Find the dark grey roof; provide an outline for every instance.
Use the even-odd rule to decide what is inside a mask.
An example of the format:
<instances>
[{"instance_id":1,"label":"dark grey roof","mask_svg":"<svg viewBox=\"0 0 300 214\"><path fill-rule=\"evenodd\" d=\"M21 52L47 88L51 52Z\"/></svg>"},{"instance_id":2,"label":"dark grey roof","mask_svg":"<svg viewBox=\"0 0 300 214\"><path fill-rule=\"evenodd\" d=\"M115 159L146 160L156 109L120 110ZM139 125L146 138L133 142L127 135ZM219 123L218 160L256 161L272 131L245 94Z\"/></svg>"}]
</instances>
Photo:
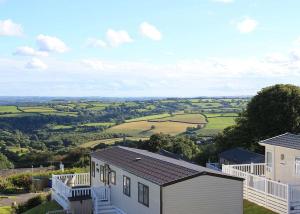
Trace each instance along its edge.
<instances>
[{"instance_id":1,"label":"dark grey roof","mask_svg":"<svg viewBox=\"0 0 300 214\"><path fill-rule=\"evenodd\" d=\"M231 162L233 162L237 164L241 164L258 163L263 163L265 162L265 158L264 155L260 154L250 151L240 148L234 148L225 151L219 154L219 157L227 160Z\"/></svg>"},{"instance_id":2,"label":"dark grey roof","mask_svg":"<svg viewBox=\"0 0 300 214\"><path fill-rule=\"evenodd\" d=\"M143 150L136 149L118 146L112 147L96 151L91 154L91 157L101 160L109 164L114 165L128 172L162 186L164 186L201 175L215 175L215 176L228 178L230 179L241 180L241 179L223 174L224 173L218 173L213 170L193 164L180 160L178 160L153 153Z\"/></svg>"},{"instance_id":3,"label":"dark grey roof","mask_svg":"<svg viewBox=\"0 0 300 214\"><path fill-rule=\"evenodd\" d=\"M300 134L296 134L287 133L267 139L259 142L259 143L272 145L284 147L289 148L296 149L300 150Z\"/></svg>"}]
</instances>

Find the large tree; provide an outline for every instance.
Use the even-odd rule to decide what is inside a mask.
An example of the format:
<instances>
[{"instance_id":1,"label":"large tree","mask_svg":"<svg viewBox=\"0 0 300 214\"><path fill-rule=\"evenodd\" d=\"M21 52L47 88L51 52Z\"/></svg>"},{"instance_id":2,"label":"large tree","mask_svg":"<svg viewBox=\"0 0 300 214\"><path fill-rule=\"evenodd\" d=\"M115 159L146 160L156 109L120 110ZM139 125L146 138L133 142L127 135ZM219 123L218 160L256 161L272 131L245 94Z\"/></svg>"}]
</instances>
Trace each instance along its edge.
<instances>
[{"instance_id":1,"label":"large tree","mask_svg":"<svg viewBox=\"0 0 300 214\"><path fill-rule=\"evenodd\" d=\"M299 133L300 131L300 87L287 84L288 85L280 84L264 88L260 91L252 98L247 107L238 120L236 125L225 129L223 133L217 136L215 140L216 140L219 150L223 150L231 147L235 147L239 146L249 148L256 150L260 149L256 143L260 140L275 136L286 132Z\"/></svg>"},{"instance_id":2,"label":"large tree","mask_svg":"<svg viewBox=\"0 0 300 214\"><path fill-rule=\"evenodd\" d=\"M13 168L13 164L8 160L6 156L1 153L0 154L0 169L4 169Z\"/></svg>"}]
</instances>

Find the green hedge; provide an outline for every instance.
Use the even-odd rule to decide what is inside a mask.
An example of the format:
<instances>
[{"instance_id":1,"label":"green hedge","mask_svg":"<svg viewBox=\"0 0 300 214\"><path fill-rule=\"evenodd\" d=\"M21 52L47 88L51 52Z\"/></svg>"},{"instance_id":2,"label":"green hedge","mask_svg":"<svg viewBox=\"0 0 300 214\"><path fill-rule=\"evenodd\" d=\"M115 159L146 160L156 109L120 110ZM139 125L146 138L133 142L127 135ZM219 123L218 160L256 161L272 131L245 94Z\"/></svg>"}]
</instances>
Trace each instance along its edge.
<instances>
[{"instance_id":1,"label":"green hedge","mask_svg":"<svg viewBox=\"0 0 300 214\"><path fill-rule=\"evenodd\" d=\"M20 214L25 212L30 209L32 209L32 208L37 206L47 201L48 201L49 197L47 196L41 195L37 195L39 196L36 196L23 203L18 205L15 209L15 210L17 214L21 213Z\"/></svg>"},{"instance_id":2,"label":"green hedge","mask_svg":"<svg viewBox=\"0 0 300 214\"><path fill-rule=\"evenodd\" d=\"M0 193L11 194L19 193L30 192L30 191L32 187L32 177L42 177L51 178L52 174L69 174L87 172L88 170L84 168L73 168L71 169L67 169L63 172L59 170L50 171L44 172L38 173L40 172L30 173L22 173L10 176L5 179L0 179Z\"/></svg>"}]
</instances>

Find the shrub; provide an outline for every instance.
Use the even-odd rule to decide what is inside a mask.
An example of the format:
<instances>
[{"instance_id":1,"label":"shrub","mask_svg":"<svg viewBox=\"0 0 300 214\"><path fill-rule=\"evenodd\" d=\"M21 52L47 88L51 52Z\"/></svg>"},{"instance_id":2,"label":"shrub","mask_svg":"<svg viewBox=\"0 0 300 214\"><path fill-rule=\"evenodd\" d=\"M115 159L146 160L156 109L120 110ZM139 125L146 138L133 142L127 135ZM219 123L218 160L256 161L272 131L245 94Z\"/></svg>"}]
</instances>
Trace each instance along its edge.
<instances>
[{"instance_id":1,"label":"shrub","mask_svg":"<svg viewBox=\"0 0 300 214\"><path fill-rule=\"evenodd\" d=\"M26 190L30 190L32 183L31 175L26 173L27 174L24 174L14 175L8 178L9 181L15 186L20 188L24 188Z\"/></svg>"},{"instance_id":2,"label":"shrub","mask_svg":"<svg viewBox=\"0 0 300 214\"><path fill-rule=\"evenodd\" d=\"M16 209L16 212L17 214L26 212L28 210L41 204L47 200L47 197L40 195L34 197L29 199L28 201L18 205Z\"/></svg>"},{"instance_id":3,"label":"shrub","mask_svg":"<svg viewBox=\"0 0 300 214\"><path fill-rule=\"evenodd\" d=\"M50 178L52 174L70 174L77 173L86 172L87 170L83 168L71 168L73 169L68 169L63 172L59 170L49 171L45 172L27 173L22 173L9 176L5 179L0 179L0 193L10 194L14 194L27 192L31 190L32 184L32 176L35 177L46 177Z\"/></svg>"}]
</instances>

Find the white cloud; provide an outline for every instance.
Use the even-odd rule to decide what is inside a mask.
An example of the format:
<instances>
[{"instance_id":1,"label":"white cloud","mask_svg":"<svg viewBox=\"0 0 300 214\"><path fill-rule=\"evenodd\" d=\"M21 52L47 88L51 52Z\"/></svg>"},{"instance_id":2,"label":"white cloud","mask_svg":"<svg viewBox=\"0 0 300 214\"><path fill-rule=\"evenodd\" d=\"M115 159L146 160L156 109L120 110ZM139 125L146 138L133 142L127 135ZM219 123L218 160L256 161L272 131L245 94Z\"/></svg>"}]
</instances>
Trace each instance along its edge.
<instances>
[{"instance_id":1,"label":"white cloud","mask_svg":"<svg viewBox=\"0 0 300 214\"><path fill-rule=\"evenodd\" d=\"M292 60L296 61L300 61L300 49L294 49L290 51L290 56L292 59Z\"/></svg>"},{"instance_id":2,"label":"white cloud","mask_svg":"<svg viewBox=\"0 0 300 214\"><path fill-rule=\"evenodd\" d=\"M215 2L226 3L227 4L228 3L232 3L235 1L233 0L211 0Z\"/></svg>"},{"instance_id":3,"label":"white cloud","mask_svg":"<svg viewBox=\"0 0 300 214\"><path fill-rule=\"evenodd\" d=\"M15 50L14 55L27 56L48 56L48 52L42 51L38 51L30 47L26 46L20 46L22 47L18 47L16 51Z\"/></svg>"},{"instance_id":4,"label":"white cloud","mask_svg":"<svg viewBox=\"0 0 300 214\"><path fill-rule=\"evenodd\" d=\"M236 26L239 32L242 33L249 33L255 30L258 24L259 23L255 20L251 18L247 17L237 23Z\"/></svg>"},{"instance_id":5,"label":"white cloud","mask_svg":"<svg viewBox=\"0 0 300 214\"><path fill-rule=\"evenodd\" d=\"M265 59L267 62L274 63L281 63L288 62L290 59L288 57L281 53L275 52L274 53L270 53L266 55Z\"/></svg>"},{"instance_id":6,"label":"white cloud","mask_svg":"<svg viewBox=\"0 0 300 214\"><path fill-rule=\"evenodd\" d=\"M0 36L21 36L23 34L23 30L21 25L19 24L14 23L12 20L8 19L6 20L0 20Z\"/></svg>"},{"instance_id":7,"label":"white cloud","mask_svg":"<svg viewBox=\"0 0 300 214\"><path fill-rule=\"evenodd\" d=\"M67 46L63 41L56 37L41 34L37 36L37 42L40 51L52 52L63 53L67 51L68 51L69 48Z\"/></svg>"},{"instance_id":8,"label":"white cloud","mask_svg":"<svg viewBox=\"0 0 300 214\"><path fill-rule=\"evenodd\" d=\"M107 47L106 41L105 43L103 40L94 38L88 38L86 42L86 46L90 47L101 48Z\"/></svg>"},{"instance_id":9,"label":"white cloud","mask_svg":"<svg viewBox=\"0 0 300 214\"><path fill-rule=\"evenodd\" d=\"M149 39L155 40L157 41L162 39L162 35L160 31L153 25L150 24L146 22L143 22L140 26L140 33L146 37L151 38Z\"/></svg>"},{"instance_id":10,"label":"white cloud","mask_svg":"<svg viewBox=\"0 0 300 214\"><path fill-rule=\"evenodd\" d=\"M104 69L104 65L103 61L99 60L91 59L86 59L82 60L82 63L95 70L102 70Z\"/></svg>"},{"instance_id":11,"label":"white cloud","mask_svg":"<svg viewBox=\"0 0 300 214\"><path fill-rule=\"evenodd\" d=\"M292 51L285 53L277 52L268 54L262 57L235 57L186 59L170 63L154 63L145 60L137 62L135 61L111 61L92 58L88 58L76 61L66 61L55 58L47 58L47 65L39 59L34 58L23 68L26 62L24 58L2 59L0 56L0 82L4 87L0 87L0 94L8 94L21 95L56 95L64 95L89 96L93 95L102 96L142 96L195 96L208 95L206 96L245 95L254 94L257 90L268 85L279 83L287 83L300 85L300 52L297 52L297 47L292 47ZM28 69L46 69L49 64L49 68L44 72L22 72Z\"/></svg>"},{"instance_id":12,"label":"white cloud","mask_svg":"<svg viewBox=\"0 0 300 214\"><path fill-rule=\"evenodd\" d=\"M106 37L109 43L112 47L117 47L122 44L126 43L130 43L134 41L133 40L127 32L123 30L116 31L112 29L108 29L107 34L106 32Z\"/></svg>"},{"instance_id":13,"label":"white cloud","mask_svg":"<svg viewBox=\"0 0 300 214\"><path fill-rule=\"evenodd\" d=\"M49 68L48 67L44 62L37 58L32 58L25 66L25 68L29 69L33 69L42 70Z\"/></svg>"},{"instance_id":14,"label":"white cloud","mask_svg":"<svg viewBox=\"0 0 300 214\"><path fill-rule=\"evenodd\" d=\"M296 39L293 44L297 46L300 46L300 37Z\"/></svg>"}]
</instances>

